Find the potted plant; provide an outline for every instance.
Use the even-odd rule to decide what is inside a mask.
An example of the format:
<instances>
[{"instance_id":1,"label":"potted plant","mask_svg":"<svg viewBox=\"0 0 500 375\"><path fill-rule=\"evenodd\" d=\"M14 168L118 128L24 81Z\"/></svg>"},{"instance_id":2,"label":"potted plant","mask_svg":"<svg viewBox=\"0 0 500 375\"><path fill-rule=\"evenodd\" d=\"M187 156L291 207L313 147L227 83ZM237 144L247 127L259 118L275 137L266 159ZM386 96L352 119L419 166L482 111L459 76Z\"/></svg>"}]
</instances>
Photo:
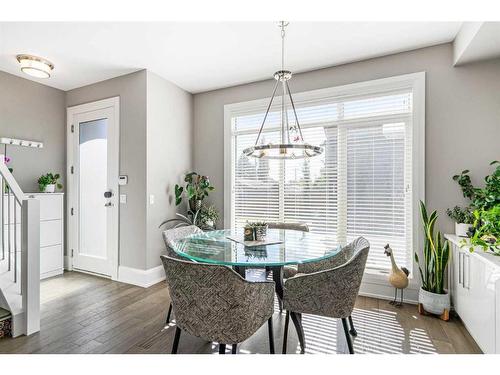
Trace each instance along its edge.
<instances>
[{"instance_id":1,"label":"potted plant","mask_svg":"<svg viewBox=\"0 0 500 375\"><path fill-rule=\"evenodd\" d=\"M422 284L419 293L419 302L427 312L440 315L450 310L450 298L449 294L444 288L444 280L446 268L450 257L450 247L448 241L444 240L439 230L434 235L434 228L437 218L437 212L433 211L429 217L424 203L420 201L420 206L421 214L425 236L423 252L423 262L421 266L417 253L415 253L415 260L419 268Z\"/></svg>"},{"instance_id":2,"label":"potted plant","mask_svg":"<svg viewBox=\"0 0 500 375\"><path fill-rule=\"evenodd\" d=\"M39 177L38 182L40 192L50 193L54 193L57 186L58 189L62 189L63 186L57 181L61 178L59 174L54 174L50 172L46 174Z\"/></svg>"},{"instance_id":3,"label":"potted plant","mask_svg":"<svg viewBox=\"0 0 500 375\"><path fill-rule=\"evenodd\" d=\"M210 182L208 177L200 175L195 172L191 172L185 175L184 181L186 182L185 188L176 184L175 189L176 205L179 205L182 201L182 195L185 190L189 204L189 211L196 212L200 210L202 206L202 200L210 194L208 193L214 190L214 188Z\"/></svg>"},{"instance_id":4,"label":"potted plant","mask_svg":"<svg viewBox=\"0 0 500 375\"><path fill-rule=\"evenodd\" d=\"M216 224L219 219L219 213L217 209L216 209L214 205L210 205L210 206L203 205L200 210L199 217L199 224L203 226L204 228L209 229L216 229Z\"/></svg>"},{"instance_id":5,"label":"potted plant","mask_svg":"<svg viewBox=\"0 0 500 375\"><path fill-rule=\"evenodd\" d=\"M461 244L462 246L469 245L469 251L473 251L475 246L482 247L484 251L490 250L494 254L500 256L500 204L487 210L477 210L473 212L475 220L473 224L473 234L468 243L464 240Z\"/></svg>"},{"instance_id":6,"label":"potted plant","mask_svg":"<svg viewBox=\"0 0 500 375\"><path fill-rule=\"evenodd\" d=\"M456 206L452 209L447 209L446 212L451 219L455 221L455 234L460 237L467 237L470 230L474 221L474 216L467 208L463 208Z\"/></svg>"},{"instance_id":7,"label":"potted plant","mask_svg":"<svg viewBox=\"0 0 500 375\"><path fill-rule=\"evenodd\" d=\"M248 224L253 228L254 236L255 241L264 241L266 238L267 234L268 224L265 222L253 222Z\"/></svg>"}]
</instances>

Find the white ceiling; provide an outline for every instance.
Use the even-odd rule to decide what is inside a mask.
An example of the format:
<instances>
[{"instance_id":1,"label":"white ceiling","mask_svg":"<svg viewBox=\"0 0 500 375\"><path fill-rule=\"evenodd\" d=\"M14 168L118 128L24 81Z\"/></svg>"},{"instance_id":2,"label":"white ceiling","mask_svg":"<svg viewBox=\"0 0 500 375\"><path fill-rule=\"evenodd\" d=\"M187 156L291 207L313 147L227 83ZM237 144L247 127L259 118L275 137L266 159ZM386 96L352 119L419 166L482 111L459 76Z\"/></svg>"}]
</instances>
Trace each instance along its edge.
<instances>
[{"instance_id":1,"label":"white ceiling","mask_svg":"<svg viewBox=\"0 0 500 375\"><path fill-rule=\"evenodd\" d=\"M15 54L26 53L43 57L54 63L55 69L51 78L46 80L32 79L38 82L64 90L72 89L142 69L148 69L193 93L270 78L280 66L280 32L275 22L216 22L108 23L10 23L2 22L0 26L0 70L31 79L21 72L15 58ZM287 29L286 67L296 73L453 41L460 28L461 22L292 22Z\"/></svg>"}]
</instances>

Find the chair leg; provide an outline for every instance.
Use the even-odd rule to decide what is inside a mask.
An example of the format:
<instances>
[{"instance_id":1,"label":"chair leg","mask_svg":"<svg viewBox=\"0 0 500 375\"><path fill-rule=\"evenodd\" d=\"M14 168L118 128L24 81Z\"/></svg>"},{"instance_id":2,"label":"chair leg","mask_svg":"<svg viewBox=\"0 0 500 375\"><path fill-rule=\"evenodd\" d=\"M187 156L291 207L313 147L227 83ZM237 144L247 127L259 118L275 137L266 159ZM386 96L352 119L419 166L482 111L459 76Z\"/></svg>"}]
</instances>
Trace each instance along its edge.
<instances>
[{"instance_id":1,"label":"chair leg","mask_svg":"<svg viewBox=\"0 0 500 375\"><path fill-rule=\"evenodd\" d=\"M284 328L283 345L282 350L282 354L286 354L287 350L287 342L288 330L290 315L290 313L287 309L286 313L285 324Z\"/></svg>"},{"instance_id":2,"label":"chair leg","mask_svg":"<svg viewBox=\"0 0 500 375\"><path fill-rule=\"evenodd\" d=\"M349 320L350 328L349 332L352 336L356 337L357 336L357 332L354 326L352 316L349 316Z\"/></svg>"},{"instance_id":3,"label":"chair leg","mask_svg":"<svg viewBox=\"0 0 500 375\"><path fill-rule=\"evenodd\" d=\"M280 296L277 296L278 300L279 309L280 315L283 311L283 301L278 297Z\"/></svg>"},{"instance_id":4,"label":"chair leg","mask_svg":"<svg viewBox=\"0 0 500 375\"><path fill-rule=\"evenodd\" d=\"M352 339L349 333L349 330L347 320L346 318L342 318L342 322L345 335L349 351L350 354L354 354L353 344L352 343Z\"/></svg>"},{"instance_id":5,"label":"chair leg","mask_svg":"<svg viewBox=\"0 0 500 375\"><path fill-rule=\"evenodd\" d=\"M232 354L237 354L237 344L232 344Z\"/></svg>"},{"instance_id":6,"label":"chair leg","mask_svg":"<svg viewBox=\"0 0 500 375\"><path fill-rule=\"evenodd\" d=\"M181 333L181 329L177 326L176 328L174 340L171 353L173 354L177 354L177 351L180 337Z\"/></svg>"},{"instance_id":7,"label":"chair leg","mask_svg":"<svg viewBox=\"0 0 500 375\"><path fill-rule=\"evenodd\" d=\"M295 326L301 348L301 354L305 354L305 339L304 332L301 320L301 316L299 313L291 312L290 311L290 315Z\"/></svg>"},{"instance_id":8,"label":"chair leg","mask_svg":"<svg viewBox=\"0 0 500 375\"><path fill-rule=\"evenodd\" d=\"M272 317L271 316L268 320L268 326L269 342L270 354L275 354L274 340L273 323Z\"/></svg>"},{"instance_id":9,"label":"chair leg","mask_svg":"<svg viewBox=\"0 0 500 375\"><path fill-rule=\"evenodd\" d=\"M166 321L165 325L168 325L169 324L172 310L172 303L170 303L169 308L167 314Z\"/></svg>"},{"instance_id":10,"label":"chair leg","mask_svg":"<svg viewBox=\"0 0 500 375\"><path fill-rule=\"evenodd\" d=\"M226 344L219 344L219 354L225 354L226 348Z\"/></svg>"}]
</instances>

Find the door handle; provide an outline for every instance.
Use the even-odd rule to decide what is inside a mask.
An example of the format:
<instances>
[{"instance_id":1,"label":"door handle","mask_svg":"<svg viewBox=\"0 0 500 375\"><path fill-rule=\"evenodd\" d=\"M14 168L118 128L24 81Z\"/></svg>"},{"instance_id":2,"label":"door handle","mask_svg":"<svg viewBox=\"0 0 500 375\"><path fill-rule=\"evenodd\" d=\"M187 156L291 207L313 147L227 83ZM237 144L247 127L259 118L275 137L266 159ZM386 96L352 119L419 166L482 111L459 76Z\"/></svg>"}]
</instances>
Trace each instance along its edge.
<instances>
[{"instance_id":1,"label":"door handle","mask_svg":"<svg viewBox=\"0 0 500 375\"><path fill-rule=\"evenodd\" d=\"M112 191L108 191L104 192L104 197L109 199L109 197L110 199L113 195Z\"/></svg>"},{"instance_id":2,"label":"door handle","mask_svg":"<svg viewBox=\"0 0 500 375\"><path fill-rule=\"evenodd\" d=\"M110 207L114 205L112 204L114 203L108 202L107 203L106 202L104 206L106 207Z\"/></svg>"}]
</instances>

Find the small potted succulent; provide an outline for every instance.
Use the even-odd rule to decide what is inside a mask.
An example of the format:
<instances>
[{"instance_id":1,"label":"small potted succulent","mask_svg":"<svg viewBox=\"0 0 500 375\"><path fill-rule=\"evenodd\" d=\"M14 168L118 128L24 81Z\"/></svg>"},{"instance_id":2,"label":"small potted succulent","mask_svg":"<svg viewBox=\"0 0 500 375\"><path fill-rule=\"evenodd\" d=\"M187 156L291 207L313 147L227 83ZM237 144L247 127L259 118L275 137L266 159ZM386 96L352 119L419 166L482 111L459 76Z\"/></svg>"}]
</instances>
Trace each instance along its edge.
<instances>
[{"instance_id":1,"label":"small potted succulent","mask_svg":"<svg viewBox=\"0 0 500 375\"><path fill-rule=\"evenodd\" d=\"M39 177L38 182L40 192L50 193L54 193L57 187L58 189L62 189L63 185L57 181L61 178L59 174L54 174L50 172L46 174Z\"/></svg>"},{"instance_id":2,"label":"small potted succulent","mask_svg":"<svg viewBox=\"0 0 500 375\"><path fill-rule=\"evenodd\" d=\"M470 212L468 208L463 208L456 206L452 209L447 209L446 212L449 217L455 221L455 234L460 237L467 237L474 222L474 215Z\"/></svg>"},{"instance_id":3,"label":"small potted succulent","mask_svg":"<svg viewBox=\"0 0 500 375\"><path fill-rule=\"evenodd\" d=\"M247 224L252 228L253 228L254 238L255 241L265 241L267 234L268 224L265 222L252 222Z\"/></svg>"}]
</instances>

